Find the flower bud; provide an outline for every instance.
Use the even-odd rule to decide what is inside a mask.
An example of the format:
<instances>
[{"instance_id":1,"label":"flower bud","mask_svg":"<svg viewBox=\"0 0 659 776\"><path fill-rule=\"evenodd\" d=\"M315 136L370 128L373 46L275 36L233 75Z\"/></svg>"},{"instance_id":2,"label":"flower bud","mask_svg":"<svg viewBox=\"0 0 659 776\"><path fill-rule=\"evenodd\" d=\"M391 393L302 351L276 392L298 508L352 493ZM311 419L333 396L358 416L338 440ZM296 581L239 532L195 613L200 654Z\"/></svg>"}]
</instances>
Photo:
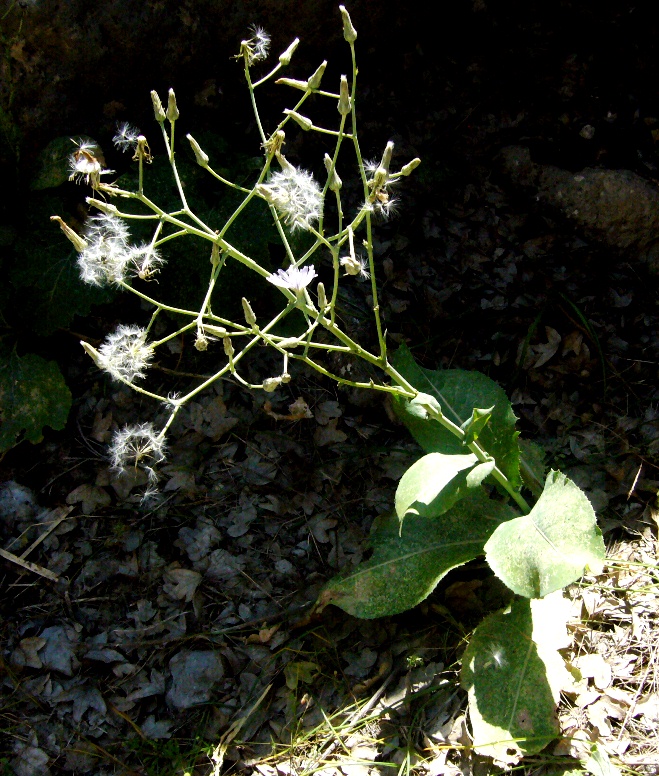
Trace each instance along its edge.
<instances>
[{"instance_id":1,"label":"flower bud","mask_svg":"<svg viewBox=\"0 0 659 776\"><path fill-rule=\"evenodd\" d=\"M291 379L292 379L290 374L286 372L285 372L281 375L280 379L282 384L286 384L290 383Z\"/></svg>"},{"instance_id":2,"label":"flower bud","mask_svg":"<svg viewBox=\"0 0 659 776\"><path fill-rule=\"evenodd\" d=\"M118 210L116 206L103 200L95 199L91 197L87 197L86 200L87 204L91 206L96 208L102 212L108 215L118 215Z\"/></svg>"},{"instance_id":3,"label":"flower bud","mask_svg":"<svg viewBox=\"0 0 659 776\"><path fill-rule=\"evenodd\" d=\"M227 338L227 331L224 327L211 325L209 324L204 324L203 326L204 330L215 336L219 338Z\"/></svg>"},{"instance_id":4,"label":"flower bud","mask_svg":"<svg viewBox=\"0 0 659 776\"><path fill-rule=\"evenodd\" d=\"M176 121L179 117L179 112L177 106L174 90L170 88L168 94L168 98L167 119L172 123Z\"/></svg>"},{"instance_id":5,"label":"flower bud","mask_svg":"<svg viewBox=\"0 0 659 776\"><path fill-rule=\"evenodd\" d=\"M225 354L231 359L234 355L235 351L233 347L232 342L230 337L225 337L223 340L223 345Z\"/></svg>"},{"instance_id":6,"label":"flower bud","mask_svg":"<svg viewBox=\"0 0 659 776\"><path fill-rule=\"evenodd\" d=\"M151 93L151 96L156 120L160 123L164 122L166 115L162 105L161 101L157 92L154 89Z\"/></svg>"},{"instance_id":7,"label":"flower bud","mask_svg":"<svg viewBox=\"0 0 659 776\"><path fill-rule=\"evenodd\" d=\"M340 95L338 105L338 110L341 115L344 116L349 114L351 110L351 102L348 85L347 77L343 74L340 80Z\"/></svg>"},{"instance_id":8,"label":"flower bud","mask_svg":"<svg viewBox=\"0 0 659 776\"><path fill-rule=\"evenodd\" d=\"M325 59L318 68L308 80L308 89L316 90L320 88L321 81L327 65L327 61Z\"/></svg>"},{"instance_id":9,"label":"flower bud","mask_svg":"<svg viewBox=\"0 0 659 776\"><path fill-rule=\"evenodd\" d=\"M50 220L58 222L63 232L73 245L76 251L80 253L88 247L88 243L70 227L66 224L60 216L51 216Z\"/></svg>"},{"instance_id":10,"label":"flower bud","mask_svg":"<svg viewBox=\"0 0 659 776\"><path fill-rule=\"evenodd\" d=\"M309 85L308 81L304 81L293 79L283 77L276 80L275 83L277 84L286 85L303 91L307 91L309 89Z\"/></svg>"},{"instance_id":11,"label":"flower bud","mask_svg":"<svg viewBox=\"0 0 659 776\"><path fill-rule=\"evenodd\" d=\"M382 159L380 163L380 167L384 169L388 174L392 154L394 146L393 141L389 141L386 146L383 155Z\"/></svg>"},{"instance_id":12,"label":"flower bud","mask_svg":"<svg viewBox=\"0 0 659 776\"><path fill-rule=\"evenodd\" d=\"M189 134L186 136L195 155L196 160L199 166L201 166L205 168L208 167L209 158L207 154L203 151L195 139Z\"/></svg>"},{"instance_id":13,"label":"flower bud","mask_svg":"<svg viewBox=\"0 0 659 776\"><path fill-rule=\"evenodd\" d=\"M421 159L417 157L412 160L408 163L402 167L399 174L403 176L409 176L413 170L417 168L421 164Z\"/></svg>"},{"instance_id":14,"label":"flower bud","mask_svg":"<svg viewBox=\"0 0 659 776\"><path fill-rule=\"evenodd\" d=\"M339 7L342 16L344 36L345 40L350 43L354 43L357 37L357 33L351 21L350 16L345 6L341 5Z\"/></svg>"},{"instance_id":15,"label":"flower bud","mask_svg":"<svg viewBox=\"0 0 659 776\"><path fill-rule=\"evenodd\" d=\"M289 65L294 52L299 44L300 40L296 37L295 39L283 53L279 56L279 61L281 65L285 66Z\"/></svg>"},{"instance_id":16,"label":"flower bud","mask_svg":"<svg viewBox=\"0 0 659 776\"><path fill-rule=\"evenodd\" d=\"M242 304L245 318L247 323L250 327L254 327L256 323L256 317L254 313L248 300L243 297L242 300Z\"/></svg>"},{"instance_id":17,"label":"flower bud","mask_svg":"<svg viewBox=\"0 0 659 776\"><path fill-rule=\"evenodd\" d=\"M303 130L308 131L313 127L313 122L309 119L293 110L285 109L284 113L292 118Z\"/></svg>"},{"instance_id":18,"label":"flower bud","mask_svg":"<svg viewBox=\"0 0 659 776\"><path fill-rule=\"evenodd\" d=\"M342 182L336 171L336 168L332 169L332 158L326 153L324 157L324 163L328 173L329 179L329 183L328 185L330 190L336 192L340 190L342 186Z\"/></svg>"},{"instance_id":19,"label":"flower bud","mask_svg":"<svg viewBox=\"0 0 659 776\"><path fill-rule=\"evenodd\" d=\"M81 340L80 343L87 354L93 359L95 363L99 368L103 368L101 364L99 352L89 344Z\"/></svg>"},{"instance_id":20,"label":"flower bud","mask_svg":"<svg viewBox=\"0 0 659 776\"><path fill-rule=\"evenodd\" d=\"M322 313L328 305L328 301L326 295L324 284L320 282L317 287L317 292L319 307Z\"/></svg>"}]
</instances>

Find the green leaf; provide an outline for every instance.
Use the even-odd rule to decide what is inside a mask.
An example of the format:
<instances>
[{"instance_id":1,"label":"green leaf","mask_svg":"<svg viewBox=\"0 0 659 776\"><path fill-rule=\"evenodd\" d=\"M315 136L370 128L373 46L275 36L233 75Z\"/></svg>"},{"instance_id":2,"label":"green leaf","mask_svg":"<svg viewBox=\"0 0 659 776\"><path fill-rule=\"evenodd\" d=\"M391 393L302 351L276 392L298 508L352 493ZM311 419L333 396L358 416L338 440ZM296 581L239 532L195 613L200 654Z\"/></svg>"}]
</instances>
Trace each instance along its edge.
<instances>
[{"instance_id":1,"label":"green leaf","mask_svg":"<svg viewBox=\"0 0 659 776\"><path fill-rule=\"evenodd\" d=\"M545 464L545 452L541 446L534 442L526 439L521 438L518 440L520 449L520 471L525 486L538 498L542 492L544 482L547 468Z\"/></svg>"},{"instance_id":2,"label":"green leaf","mask_svg":"<svg viewBox=\"0 0 659 776\"><path fill-rule=\"evenodd\" d=\"M308 661L292 661L285 666L284 673L287 687L292 690L295 690L300 682L307 684L311 684L321 669L316 663Z\"/></svg>"},{"instance_id":3,"label":"green leaf","mask_svg":"<svg viewBox=\"0 0 659 776\"><path fill-rule=\"evenodd\" d=\"M20 359L13 351L0 365L0 452L4 452L14 446L24 431L24 438L35 444L43 439L42 427L47 425L57 430L62 429L66 422L71 404L71 394L55 361L47 361L35 354L28 354Z\"/></svg>"},{"instance_id":4,"label":"green leaf","mask_svg":"<svg viewBox=\"0 0 659 776\"><path fill-rule=\"evenodd\" d=\"M580 488L560 472L552 471L548 475L543 493L529 514L512 520L498 528L485 546L487 561L497 576L515 593L530 598L541 598L577 580L587 571L599 573L606 555L601 532L597 526L595 513L586 496Z\"/></svg>"},{"instance_id":5,"label":"green leaf","mask_svg":"<svg viewBox=\"0 0 659 776\"><path fill-rule=\"evenodd\" d=\"M482 489L478 489L434 521L412 515L407 517L399 534L400 526L396 514L383 517L374 525L371 537L373 556L347 574L332 579L321 593L317 605L320 610L331 602L354 616L368 619L396 614L410 609L425 599L448 572L482 554L485 542L500 523L513 517L514 511L505 503L491 500Z\"/></svg>"},{"instance_id":6,"label":"green leaf","mask_svg":"<svg viewBox=\"0 0 659 776\"><path fill-rule=\"evenodd\" d=\"M471 417L460 426L465 433L465 437L464 444L467 445L472 443L477 440L480 434L491 418L494 407L486 409L480 409L474 408Z\"/></svg>"},{"instance_id":7,"label":"green leaf","mask_svg":"<svg viewBox=\"0 0 659 776\"><path fill-rule=\"evenodd\" d=\"M399 483L395 497L395 510L401 522L408 513L426 517L436 517L444 513L466 494L468 487L465 481L465 475L458 477L460 473L467 469L471 469L478 460L475 455L445 455L441 453L431 453L419 459L404 473Z\"/></svg>"},{"instance_id":8,"label":"green leaf","mask_svg":"<svg viewBox=\"0 0 659 776\"><path fill-rule=\"evenodd\" d=\"M592 746L589 754L586 759L582 761L584 766L592 776L621 776L621 770L611 762L607 753L599 742L595 742Z\"/></svg>"},{"instance_id":9,"label":"green leaf","mask_svg":"<svg viewBox=\"0 0 659 776\"><path fill-rule=\"evenodd\" d=\"M474 417L474 407L493 407L489 421L479 431L478 443L495 459L497 464L515 488L520 488L518 433L515 429L516 418L511 405L503 389L483 373L454 369L428 370L419 366L406 346L402 344L392 357L392 365L418 390L433 397L446 417L461 426ZM465 451L462 442L424 412L424 404L395 397L393 404L395 413L408 428L416 440L427 453L438 452L448 454L459 454Z\"/></svg>"},{"instance_id":10,"label":"green leaf","mask_svg":"<svg viewBox=\"0 0 659 776\"><path fill-rule=\"evenodd\" d=\"M539 752L555 738L559 731L555 712L561 689L571 687L572 679L558 650L569 644L565 625L569 615L570 603L557 594L542 600L517 599L506 609L489 616L476 628L462 659L461 682L469 696L469 713L475 750L501 762L516 763L522 756Z\"/></svg>"}]
</instances>

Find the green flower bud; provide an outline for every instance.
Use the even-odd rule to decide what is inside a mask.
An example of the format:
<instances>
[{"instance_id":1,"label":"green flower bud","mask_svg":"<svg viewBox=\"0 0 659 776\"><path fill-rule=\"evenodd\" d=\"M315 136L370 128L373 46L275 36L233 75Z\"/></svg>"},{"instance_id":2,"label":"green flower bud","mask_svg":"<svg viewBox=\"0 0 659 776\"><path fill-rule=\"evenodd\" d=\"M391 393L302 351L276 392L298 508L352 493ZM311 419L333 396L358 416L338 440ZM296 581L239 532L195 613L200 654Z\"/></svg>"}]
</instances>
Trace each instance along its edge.
<instances>
[{"instance_id":1,"label":"green flower bud","mask_svg":"<svg viewBox=\"0 0 659 776\"><path fill-rule=\"evenodd\" d=\"M294 52L299 44L300 40L296 37L295 39L283 53L279 56L279 62L284 66L289 65Z\"/></svg>"},{"instance_id":2,"label":"green flower bud","mask_svg":"<svg viewBox=\"0 0 659 776\"><path fill-rule=\"evenodd\" d=\"M303 130L308 131L313 127L313 122L309 119L293 110L285 109L284 113L292 118Z\"/></svg>"},{"instance_id":3,"label":"green flower bud","mask_svg":"<svg viewBox=\"0 0 659 776\"><path fill-rule=\"evenodd\" d=\"M61 229L74 246L75 250L80 253L88 247L88 243L70 227L66 224L60 216L51 216L50 220L58 222Z\"/></svg>"},{"instance_id":4,"label":"green flower bud","mask_svg":"<svg viewBox=\"0 0 659 776\"><path fill-rule=\"evenodd\" d=\"M309 89L309 85L308 81L303 81L295 79L287 78L283 77L276 80L275 83L277 84L286 85L303 91L307 91Z\"/></svg>"},{"instance_id":5,"label":"green flower bud","mask_svg":"<svg viewBox=\"0 0 659 776\"><path fill-rule=\"evenodd\" d=\"M344 36L345 40L350 43L354 43L357 37L357 32L352 24L349 14L345 6L341 5L339 7L342 16Z\"/></svg>"},{"instance_id":6,"label":"green flower bud","mask_svg":"<svg viewBox=\"0 0 659 776\"><path fill-rule=\"evenodd\" d=\"M209 158L207 154L203 151L195 139L188 133L187 138L195 155L196 160L199 165L205 168L208 167Z\"/></svg>"},{"instance_id":7,"label":"green flower bud","mask_svg":"<svg viewBox=\"0 0 659 776\"><path fill-rule=\"evenodd\" d=\"M168 100L167 119L172 123L176 121L179 117L179 112L177 106L174 90L170 88L168 95Z\"/></svg>"},{"instance_id":8,"label":"green flower bud","mask_svg":"<svg viewBox=\"0 0 659 776\"><path fill-rule=\"evenodd\" d=\"M351 102L348 85L347 77L342 74L340 82L340 96L338 104L338 111L342 116L350 114L351 109Z\"/></svg>"},{"instance_id":9,"label":"green flower bud","mask_svg":"<svg viewBox=\"0 0 659 776\"><path fill-rule=\"evenodd\" d=\"M399 174L403 176L409 176L413 170L417 168L421 164L421 159L417 157L412 160L408 163L402 167Z\"/></svg>"},{"instance_id":10,"label":"green flower bud","mask_svg":"<svg viewBox=\"0 0 659 776\"><path fill-rule=\"evenodd\" d=\"M256 323L256 317L254 313L248 300L243 297L242 300L242 304L245 318L247 323L250 327L254 327Z\"/></svg>"},{"instance_id":11,"label":"green flower bud","mask_svg":"<svg viewBox=\"0 0 659 776\"><path fill-rule=\"evenodd\" d=\"M151 93L151 96L156 120L160 123L164 122L166 115L162 105L161 101L157 92L154 89Z\"/></svg>"},{"instance_id":12,"label":"green flower bud","mask_svg":"<svg viewBox=\"0 0 659 776\"><path fill-rule=\"evenodd\" d=\"M336 168L332 169L332 158L326 153L324 157L324 163L328 173L329 179L329 190L336 192L340 190L342 186L342 182L336 171Z\"/></svg>"},{"instance_id":13,"label":"green flower bud","mask_svg":"<svg viewBox=\"0 0 659 776\"><path fill-rule=\"evenodd\" d=\"M327 61L325 59L318 68L308 80L308 88L314 90L318 90L320 87L321 81L327 65Z\"/></svg>"}]
</instances>

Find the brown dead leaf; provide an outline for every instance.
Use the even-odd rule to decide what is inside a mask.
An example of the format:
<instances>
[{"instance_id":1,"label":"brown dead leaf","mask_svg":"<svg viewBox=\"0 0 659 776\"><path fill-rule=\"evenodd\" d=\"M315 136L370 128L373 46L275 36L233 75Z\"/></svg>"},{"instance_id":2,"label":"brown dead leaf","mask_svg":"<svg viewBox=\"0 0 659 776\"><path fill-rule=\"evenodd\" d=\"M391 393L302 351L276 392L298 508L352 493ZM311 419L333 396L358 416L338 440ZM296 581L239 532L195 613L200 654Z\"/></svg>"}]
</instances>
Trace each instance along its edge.
<instances>
[{"instance_id":1,"label":"brown dead leaf","mask_svg":"<svg viewBox=\"0 0 659 776\"><path fill-rule=\"evenodd\" d=\"M314 434L314 441L318 447L345 442L347 435L342 431L337 429L338 417L327 421L327 425L322 425L317 428Z\"/></svg>"}]
</instances>

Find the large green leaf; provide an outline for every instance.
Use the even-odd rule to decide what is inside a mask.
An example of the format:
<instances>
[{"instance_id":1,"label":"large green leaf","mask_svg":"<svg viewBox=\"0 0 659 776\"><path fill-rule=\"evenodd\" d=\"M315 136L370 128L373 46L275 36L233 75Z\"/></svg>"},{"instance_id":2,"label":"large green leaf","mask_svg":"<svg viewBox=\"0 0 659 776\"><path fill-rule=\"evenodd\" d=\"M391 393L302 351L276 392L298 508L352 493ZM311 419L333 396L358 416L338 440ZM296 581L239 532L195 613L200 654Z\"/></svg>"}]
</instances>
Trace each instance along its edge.
<instances>
[{"instance_id":1,"label":"large green leaf","mask_svg":"<svg viewBox=\"0 0 659 776\"><path fill-rule=\"evenodd\" d=\"M479 489L433 521L410 514L405 520L400 534L400 524L395 514L380 518L373 529L371 540L374 555L346 575L334 578L323 590L317 602L320 609L332 602L352 615L363 618L373 618L400 613L422 602L450 570L482 554L484 544L499 524L514 517L512 509L504 503L491 500L483 490Z\"/></svg>"},{"instance_id":2,"label":"large green leaf","mask_svg":"<svg viewBox=\"0 0 659 776\"><path fill-rule=\"evenodd\" d=\"M490 756L501 762L515 763L521 756L540 752L559 732L555 711L561 689L569 687L572 681L558 650L568 645L566 626L570 605L559 593L542 600L517 599L506 609L489 616L476 628L462 659L461 681L469 696L469 710L474 746L477 752Z\"/></svg>"},{"instance_id":3,"label":"large green leaf","mask_svg":"<svg viewBox=\"0 0 659 776\"><path fill-rule=\"evenodd\" d=\"M62 429L66 422L71 404L71 394L55 361L46 361L36 354L28 354L20 359L14 352L0 363L0 452L4 452L14 446L24 431L24 438L34 443L41 441L43 437L42 428L46 424L57 430Z\"/></svg>"},{"instance_id":4,"label":"large green leaf","mask_svg":"<svg viewBox=\"0 0 659 776\"><path fill-rule=\"evenodd\" d=\"M418 365L407 347L402 344L392 357L392 364L416 389L435 398L439 404L444 415L456 424L469 428L470 419L474 422L474 408L492 408L488 423L478 425L478 443L496 459L497 464L515 488L520 487L518 433L515 429L516 418L506 394L500 386L482 373L457 369L429 370ZM408 400L396 398L394 402L394 411L426 452L439 452L447 454L464 453L465 449L460 440Z\"/></svg>"},{"instance_id":5,"label":"large green leaf","mask_svg":"<svg viewBox=\"0 0 659 776\"><path fill-rule=\"evenodd\" d=\"M515 593L531 598L541 598L577 580L587 571L600 572L605 556L605 550L601 532L597 526L595 513L586 496L580 488L560 472L550 471L542 494L529 514L499 526L485 546L487 561L497 576Z\"/></svg>"},{"instance_id":6,"label":"large green leaf","mask_svg":"<svg viewBox=\"0 0 659 776\"><path fill-rule=\"evenodd\" d=\"M419 459L403 474L396 491L395 506L399 520L403 520L407 514L414 514L423 517L437 517L445 512L468 493L470 487L466 481L466 471L473 468L478 461L475 455L446 455L439 453L431 453Z\"/></svg>"}]
</instances>

